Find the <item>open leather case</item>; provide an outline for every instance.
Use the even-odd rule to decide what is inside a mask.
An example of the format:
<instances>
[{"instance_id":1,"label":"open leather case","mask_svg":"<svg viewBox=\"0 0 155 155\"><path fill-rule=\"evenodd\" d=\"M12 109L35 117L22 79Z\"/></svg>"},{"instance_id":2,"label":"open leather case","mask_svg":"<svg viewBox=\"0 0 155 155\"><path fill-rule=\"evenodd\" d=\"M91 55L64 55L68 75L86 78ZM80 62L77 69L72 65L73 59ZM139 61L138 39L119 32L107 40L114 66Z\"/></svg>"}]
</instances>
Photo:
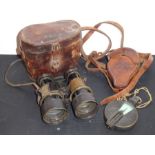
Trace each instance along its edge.
<instances>
[{"instance_id":1,"label":"open leather case","mask_svg":"<svg viewBox=\"0 0 155 155\"><path fill-rule=\"evenodd\" d=\"M86 67L88 71L96 72L100 72L104 74L109 84L112 89L116 94L113 95L102 100L100 104L106 104L110 102L126 95L135 87L140 78L144 73L150 66L153 61L153 56L149 53L142 53L138 52L131 48L128 48L123 46L124 40L124 32L123 27L119 24L115 22L111 21L107 21L105 22L101 22L93 27L98 29L100 25L105 24L109 24L114 26L120 30L122 37L121 36L121 41L120 48L116 49L111 49L111 47L112 43L108 36L109 44L109 45L105 52L98 52L94 51L88 55L85 54L84 50L82 50L82 56L86 62L85 67ZM89 39L94 32L90 30L84 37L83 40L83 44ZM107 58L108 62L107 63L103 63L103 58ZM96 67L91 67L91 64L95 66Z\"/></svg>"}]
</instances>

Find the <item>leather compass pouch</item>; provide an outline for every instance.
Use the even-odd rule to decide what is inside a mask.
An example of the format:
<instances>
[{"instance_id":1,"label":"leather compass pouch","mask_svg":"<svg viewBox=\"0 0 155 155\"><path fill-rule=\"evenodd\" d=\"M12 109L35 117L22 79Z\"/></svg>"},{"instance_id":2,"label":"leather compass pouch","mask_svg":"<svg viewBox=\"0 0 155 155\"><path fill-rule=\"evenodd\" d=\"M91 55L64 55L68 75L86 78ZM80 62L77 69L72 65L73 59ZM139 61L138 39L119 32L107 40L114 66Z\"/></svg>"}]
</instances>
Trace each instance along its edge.
<instances>
[{"instance_id":1,"label":"leather compass pouch","mask_svg":"<svg viewBox=\"0 0 155 155\"><path fill-rule=\"evenodd\" d=\"M82 55L86 62L85 66L87 70L95 72L99 71L105 75L109 84L112 89L116 94L106 98L101 101L101 104L106 104L129 93L136 85L140 78L148 68L149 68L153 61L153 56L149 53L142 53L138 52L131 48L128 48L123 46L124 40L124 32L123 27L119 24L115 22L111 21L105 21L107 22L102 22L95 25L94 28L98 29L100 25L105 24L109 24L114 26L120 30L122 36L121 39L120 47L117 49L111 49L112 44L110 39L108 35L106 33L105 35L109 41L109 45L105 52L100 52L94 51L88 55L86 55L84 51L82 51ZM84 37L83 40L83 44L89 39L94 32L90 30ZM103 62L103 58L106 58L107 62L105 63ZM94 67L91 66L93 65Z\"/></svg>"},{"instance_id":2,"label":"leather compass pouch","mask_svg":"<svg viewBox=\"0 0 155 155\"><path fill-rule=\"evenodd\" d=\"M139 65L140 59L138 54L135 50L128 48L119 48L119 49L111 51L111 52L108 56L109 62L108 60L107 66L107 70L109 74L109 78L110 78L112 82L114 87L120 89L122 89L128 86L129 83L132 78L136 73L140 64Z\"/></svg>"},{"instance_id":3,"label":"leather compass pouch","mask_svg":"<svg viewBox=\"0 0 155 155\"><path fill-rule=\"evenodd\" d=\"M57 76L64 73L67 70L75 66L77 62L77 61L80 57L82 43L80 26L77 22L70 20L65 20L63 21L59 21L50 23L42 24L31 25L26 27L20 31L17 37L17 53L21 56L25 63L28 71L30 74L32 78L36 78L43 74L52 74L53 76Z\"/></svg>"}]
</instances>

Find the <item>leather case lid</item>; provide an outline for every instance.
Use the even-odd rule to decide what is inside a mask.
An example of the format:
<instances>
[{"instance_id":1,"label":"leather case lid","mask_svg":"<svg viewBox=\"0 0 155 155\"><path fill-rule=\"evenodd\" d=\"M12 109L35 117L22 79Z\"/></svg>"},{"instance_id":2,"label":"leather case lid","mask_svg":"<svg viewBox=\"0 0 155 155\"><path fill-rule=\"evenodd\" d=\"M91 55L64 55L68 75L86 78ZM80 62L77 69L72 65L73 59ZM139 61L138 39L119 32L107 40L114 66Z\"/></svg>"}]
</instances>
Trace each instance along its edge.
<instances>
[{"instance_id":1,"label":"leather case lid","mask_svg":"<svg viewBox=\"0 0 155 155\"><path fill-rule=\"evenodd\" d=\"M20 54L22 50L25 53L35 54L39 54L43 53L57 50L65 48L72 48L74 43L76 47L80 45L82 40L81 37L81 33L80 26L77 22L70 20L63 20L65 21L60 21L42 24L31 25L26 27L19 32L17 36L17 53Z\"/></svg>"},{"instance_id":2,"label":"leather case lid","mask_svg":"<svg viewBox=\"0 0 155 155\"><path fill-rule=\"evenodd\" d=\"M32 45L37 46L45 45L57 42L61 42L65 40L67 40L74 37L78 34L80 33L80 26L77 22L70 20L63 20L65 21L60 21L43 24L40 24L32 25L25 27L22 31L21 29L20 35L20 39L24 42Z\"/></svg>"}]
</instances>

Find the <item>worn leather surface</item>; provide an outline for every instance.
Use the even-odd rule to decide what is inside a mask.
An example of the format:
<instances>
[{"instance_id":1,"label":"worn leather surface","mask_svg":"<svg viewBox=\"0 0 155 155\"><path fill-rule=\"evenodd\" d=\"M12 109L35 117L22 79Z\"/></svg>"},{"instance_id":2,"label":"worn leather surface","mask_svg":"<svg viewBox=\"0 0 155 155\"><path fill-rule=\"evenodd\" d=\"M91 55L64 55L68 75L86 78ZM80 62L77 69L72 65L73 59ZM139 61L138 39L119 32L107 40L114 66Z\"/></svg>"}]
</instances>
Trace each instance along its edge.
<instances>
[{"instance_id":1,"label":"worn leather surface","mask_svg":"<svg viewBox=\"0 0 155 155\"><path fill-rule=\"evenodd\" d=\"M107 64L107 69L112 80L113 84L115 88L122 89L128 86L129 83L132 78L138 69L140 60L138 53L132 49L128 48L118 48L120 49L112 50L112 51L109 55L109 62Z\"/></svg>"},{"instance_id":2,"label":"worn leather surface","mask_svg":"<svg viewBox=\"0 0 155 155\"><path fill-rule=\"evenodd\" d=\"M63 20L65 21L60 21L43 24L37 24L28 26L23 29L18 33L17 38L17 53L22 57L25 62L27 69L33 78L36 78L40 76L44 73L48 73L48 74L52 73L52 75L57 76L61 74L63 72L76 65L76 63L80 57L80 54L82 43L81 33L80 26L77 22L70 20Z\"/></svg>"},{"instance_id":3,"label":"worn leather surface","mask_svg":"<svg viewBox=\"0 0 155 155\"><path fill-rule=\"evenodd\" d=\"M45 124L41 119L39 106L37 105L35 92L33 87L29 87L15 88L8 86L4 81L4 74L8 66L13 60L17 59L17 56L9 55L1 55L0 58L0 134L89 134L87 135L94 134L102 134L107 135L120 134L118 135L127 134L131 135L138 134L155 134L155 103L154 99L155 93L154 76L155 78L155 61L147 71L141 78L136 87L138 88L144 86L148 88L152 94L153 100L152 104L148 107L139 111L139 118L138 122L135 127L129 130L125 131L115 131L107 129L104 123L103 114L103 110L105 106L100 106L99 110L95 118L90 121L81 121L76 119L73 114L70 106L69 109L69 116L65 122L57 126L53 126ZM80 61L79 70L83 77L87 78L87 84L92 88L97 99L98 103L104 98L112 95L113 93L107 82L106 78L100 73L87 72L83 65L86 64L82 61ZM11 79L14 81L18 80L23 81L28 80L26 72L22 64L19 64L14 67L10 74Z\"/></svg>"}]
</instances>

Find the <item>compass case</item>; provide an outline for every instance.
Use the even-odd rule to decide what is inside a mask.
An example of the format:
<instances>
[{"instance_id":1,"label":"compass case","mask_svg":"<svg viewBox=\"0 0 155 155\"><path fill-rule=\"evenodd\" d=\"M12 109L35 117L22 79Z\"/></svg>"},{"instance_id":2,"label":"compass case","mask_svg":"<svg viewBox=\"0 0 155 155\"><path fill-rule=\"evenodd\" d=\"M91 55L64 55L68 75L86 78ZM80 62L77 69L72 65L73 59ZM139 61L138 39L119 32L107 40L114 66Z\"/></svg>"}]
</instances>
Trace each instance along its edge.
<instances>
[{"instance_id":1,"label":"compass case","mask_svg":"<svg viewBox=\"0 0 155 155\"><path fill-rule=\"evenodd\" d=\"M69 69L75 66L80 56L80 53L82 45L82 37L81 33L80 26L77 22L70 20L66 20L62 21L59 21L50 23L42 24L31 25L26 27L20 31L17 37L17 54L21 56L25 63L28 71L30 73L31 77L35 79L43 74L50 74L53 76L58 76L63 74Z\"/></svg>"}]
</instances>

